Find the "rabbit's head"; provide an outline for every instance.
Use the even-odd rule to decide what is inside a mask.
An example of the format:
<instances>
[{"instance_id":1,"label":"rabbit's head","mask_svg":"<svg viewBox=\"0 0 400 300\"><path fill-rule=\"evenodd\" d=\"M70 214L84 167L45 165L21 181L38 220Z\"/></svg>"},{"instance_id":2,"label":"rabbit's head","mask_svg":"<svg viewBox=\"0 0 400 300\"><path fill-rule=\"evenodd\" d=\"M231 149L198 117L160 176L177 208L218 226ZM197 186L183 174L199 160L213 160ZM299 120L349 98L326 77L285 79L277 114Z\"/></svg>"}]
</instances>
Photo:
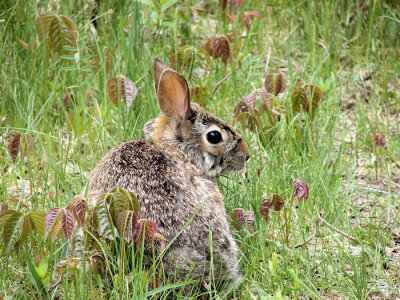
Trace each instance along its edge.
<instances>
[{"instance_id":1,"label":"rabbit's head","mask_svg":"<svg viewBox=\"0 0 400 300\"><path fill-rule=\"evenodd\" d=\"M152 135L159 144L166 144L177 148L182 152L189 162L193 163L207 178L212 178L235 171L239 170L243 168L250 155L248 146L239 133L228 123L218 118L195 103L190 103L189 87L183 76L173 70L157 59L154 59L154 79L155 89L160 109L162 113L156 121Z\"/></svg>"}]
</instances>

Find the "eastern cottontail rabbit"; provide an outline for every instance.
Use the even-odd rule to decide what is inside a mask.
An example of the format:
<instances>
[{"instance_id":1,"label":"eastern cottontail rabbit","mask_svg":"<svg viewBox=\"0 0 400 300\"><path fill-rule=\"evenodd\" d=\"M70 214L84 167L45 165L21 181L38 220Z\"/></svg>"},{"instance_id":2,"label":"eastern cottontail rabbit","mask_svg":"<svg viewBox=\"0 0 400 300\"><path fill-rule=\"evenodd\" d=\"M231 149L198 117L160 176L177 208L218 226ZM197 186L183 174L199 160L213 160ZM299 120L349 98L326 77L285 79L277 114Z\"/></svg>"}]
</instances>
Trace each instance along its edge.
<instances>
[{"instance_id":1,"label":"eastern cottontail rabbit","mask_svg":"<svg viewBox=\"0 0 400 300\"><path fill-rule=\"evenodd\" d=\"M212 179L219 175L242 169L249 157L248 146L239 133L226 122L219 119L196 104L190 102L188 84L182 76L157 59L154 59L154 83L159 105L162 112L155 124L155 130L152 135L156 142L145 140L133 140L127 141L110 150L99 162L90 177L89 192L102 194L116 187L121 187L129 190L137 196L141 206L139 216L154 221L158 226L158 232L171 241L194 214L194 219L176 239L171 246L163 259L166 274L175 274L177 279L193 278L200 284L205 280L226 278L231 284L241 277L238 264L238 248L230 230L222 196L217 186ZM210 249L212 249L213 270L211 275L210 264L211 256ZM213 242L210 248L210 236Z\"/></svg>"}]
</instances>

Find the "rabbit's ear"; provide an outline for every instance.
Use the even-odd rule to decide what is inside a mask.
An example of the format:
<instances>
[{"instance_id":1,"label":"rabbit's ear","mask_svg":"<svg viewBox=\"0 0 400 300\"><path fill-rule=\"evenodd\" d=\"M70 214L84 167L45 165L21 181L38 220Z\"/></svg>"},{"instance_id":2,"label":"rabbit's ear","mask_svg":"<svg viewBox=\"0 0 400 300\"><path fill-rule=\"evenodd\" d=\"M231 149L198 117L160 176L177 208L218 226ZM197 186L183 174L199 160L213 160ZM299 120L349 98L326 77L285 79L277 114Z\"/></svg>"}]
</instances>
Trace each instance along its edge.
<instances>
[{"instance_id":1,"label":"rabbit's ear","mask_svg":"<svg viewBox=\"0 0 400 300\"><path fill-rule=\"evenodd\" d=\"M180 122L188 118L191 114L189 88L187 83L183 76L179 74L171 69L166 69L161 73L158 85L158 89L156 89L159 105L162 112L169 118L173 117L179 122ZM156 78L156 75L153 76Z\"/></svg>"},{"instance_id":2,"label":"rabbit's ear","mask_svg":"<svg viewBox=\"0 0 400 300\"><path fill-rule=\"evenodd\" d=\"M157 95L158 89L158 88L161 76L164 71L169 68L168 66L157 58L154 58L153 72L154 84L155 90Z\"/></svg>"}]
</instances>

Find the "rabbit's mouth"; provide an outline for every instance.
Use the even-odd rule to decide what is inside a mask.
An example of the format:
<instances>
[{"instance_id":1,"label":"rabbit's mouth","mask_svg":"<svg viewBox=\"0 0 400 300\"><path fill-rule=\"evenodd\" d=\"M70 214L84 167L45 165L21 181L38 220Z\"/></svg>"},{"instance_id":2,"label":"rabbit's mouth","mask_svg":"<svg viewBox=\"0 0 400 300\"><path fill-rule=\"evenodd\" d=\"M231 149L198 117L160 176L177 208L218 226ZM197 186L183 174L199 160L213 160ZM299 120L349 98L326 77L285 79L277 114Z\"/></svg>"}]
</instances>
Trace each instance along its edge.
<instances>
[{"instance_id":1,"label":"rabbit's mouth","mask_svg":"<svg viewBox=\"0 0 400 300\"><path fill-rule=\"evenodd\" d=\"M243 169L247 160L247 158L243 155L237 155L234 157L230 157L229 154L226 158L223 157L218 160L213 168L218 169L219 169L218 175L226 175L239 170Z\"/></svg>"},{"instance_id":2,"label":"rabbit's mouth","mask_svg":"<svg viewBox=\"0 0 400 300\"><path fill-rule=\"evenodd\" d=\"M225 154L225 159L221 159L222 173L224 174L228 174L242 169L245 167L246 161L248 161L250 157L250 155L247 143L240 139L235 148L230 151L226 156Z\"/></svg>"},{"instance_id":3,"label":"rabbit's mouth","mask_svg":"<svg viewBox=\"0 0 400 300\"><path fill-rule=\"evenodd\" d=\"M245 156L240 156L235 158L234 158L226 162L225 166L222 173L224 174L228 174L243 169L246 163L246 159Z\"/></svg>"}]
</instances>

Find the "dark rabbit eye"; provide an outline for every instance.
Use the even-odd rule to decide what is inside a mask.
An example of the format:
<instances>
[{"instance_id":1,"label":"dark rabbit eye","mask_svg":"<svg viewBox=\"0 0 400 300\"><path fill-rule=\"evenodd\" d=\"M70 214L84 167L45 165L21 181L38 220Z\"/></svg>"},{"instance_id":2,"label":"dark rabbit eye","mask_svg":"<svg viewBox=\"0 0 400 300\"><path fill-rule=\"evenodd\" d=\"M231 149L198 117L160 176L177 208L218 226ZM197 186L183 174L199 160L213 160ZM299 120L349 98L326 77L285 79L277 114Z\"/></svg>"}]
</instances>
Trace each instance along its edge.
<instances>
[{"instance_id":1,"label":"dark rabbit eye","mask_svg":"<svg viewBox=\"0 0 400 300\"><path fill-rule=\"evenodd\" d=\"M216 144L222 141L222 136L220 132L215 130L207 133L207 140L212 144Z\"/></svg>"}]
</instances>

